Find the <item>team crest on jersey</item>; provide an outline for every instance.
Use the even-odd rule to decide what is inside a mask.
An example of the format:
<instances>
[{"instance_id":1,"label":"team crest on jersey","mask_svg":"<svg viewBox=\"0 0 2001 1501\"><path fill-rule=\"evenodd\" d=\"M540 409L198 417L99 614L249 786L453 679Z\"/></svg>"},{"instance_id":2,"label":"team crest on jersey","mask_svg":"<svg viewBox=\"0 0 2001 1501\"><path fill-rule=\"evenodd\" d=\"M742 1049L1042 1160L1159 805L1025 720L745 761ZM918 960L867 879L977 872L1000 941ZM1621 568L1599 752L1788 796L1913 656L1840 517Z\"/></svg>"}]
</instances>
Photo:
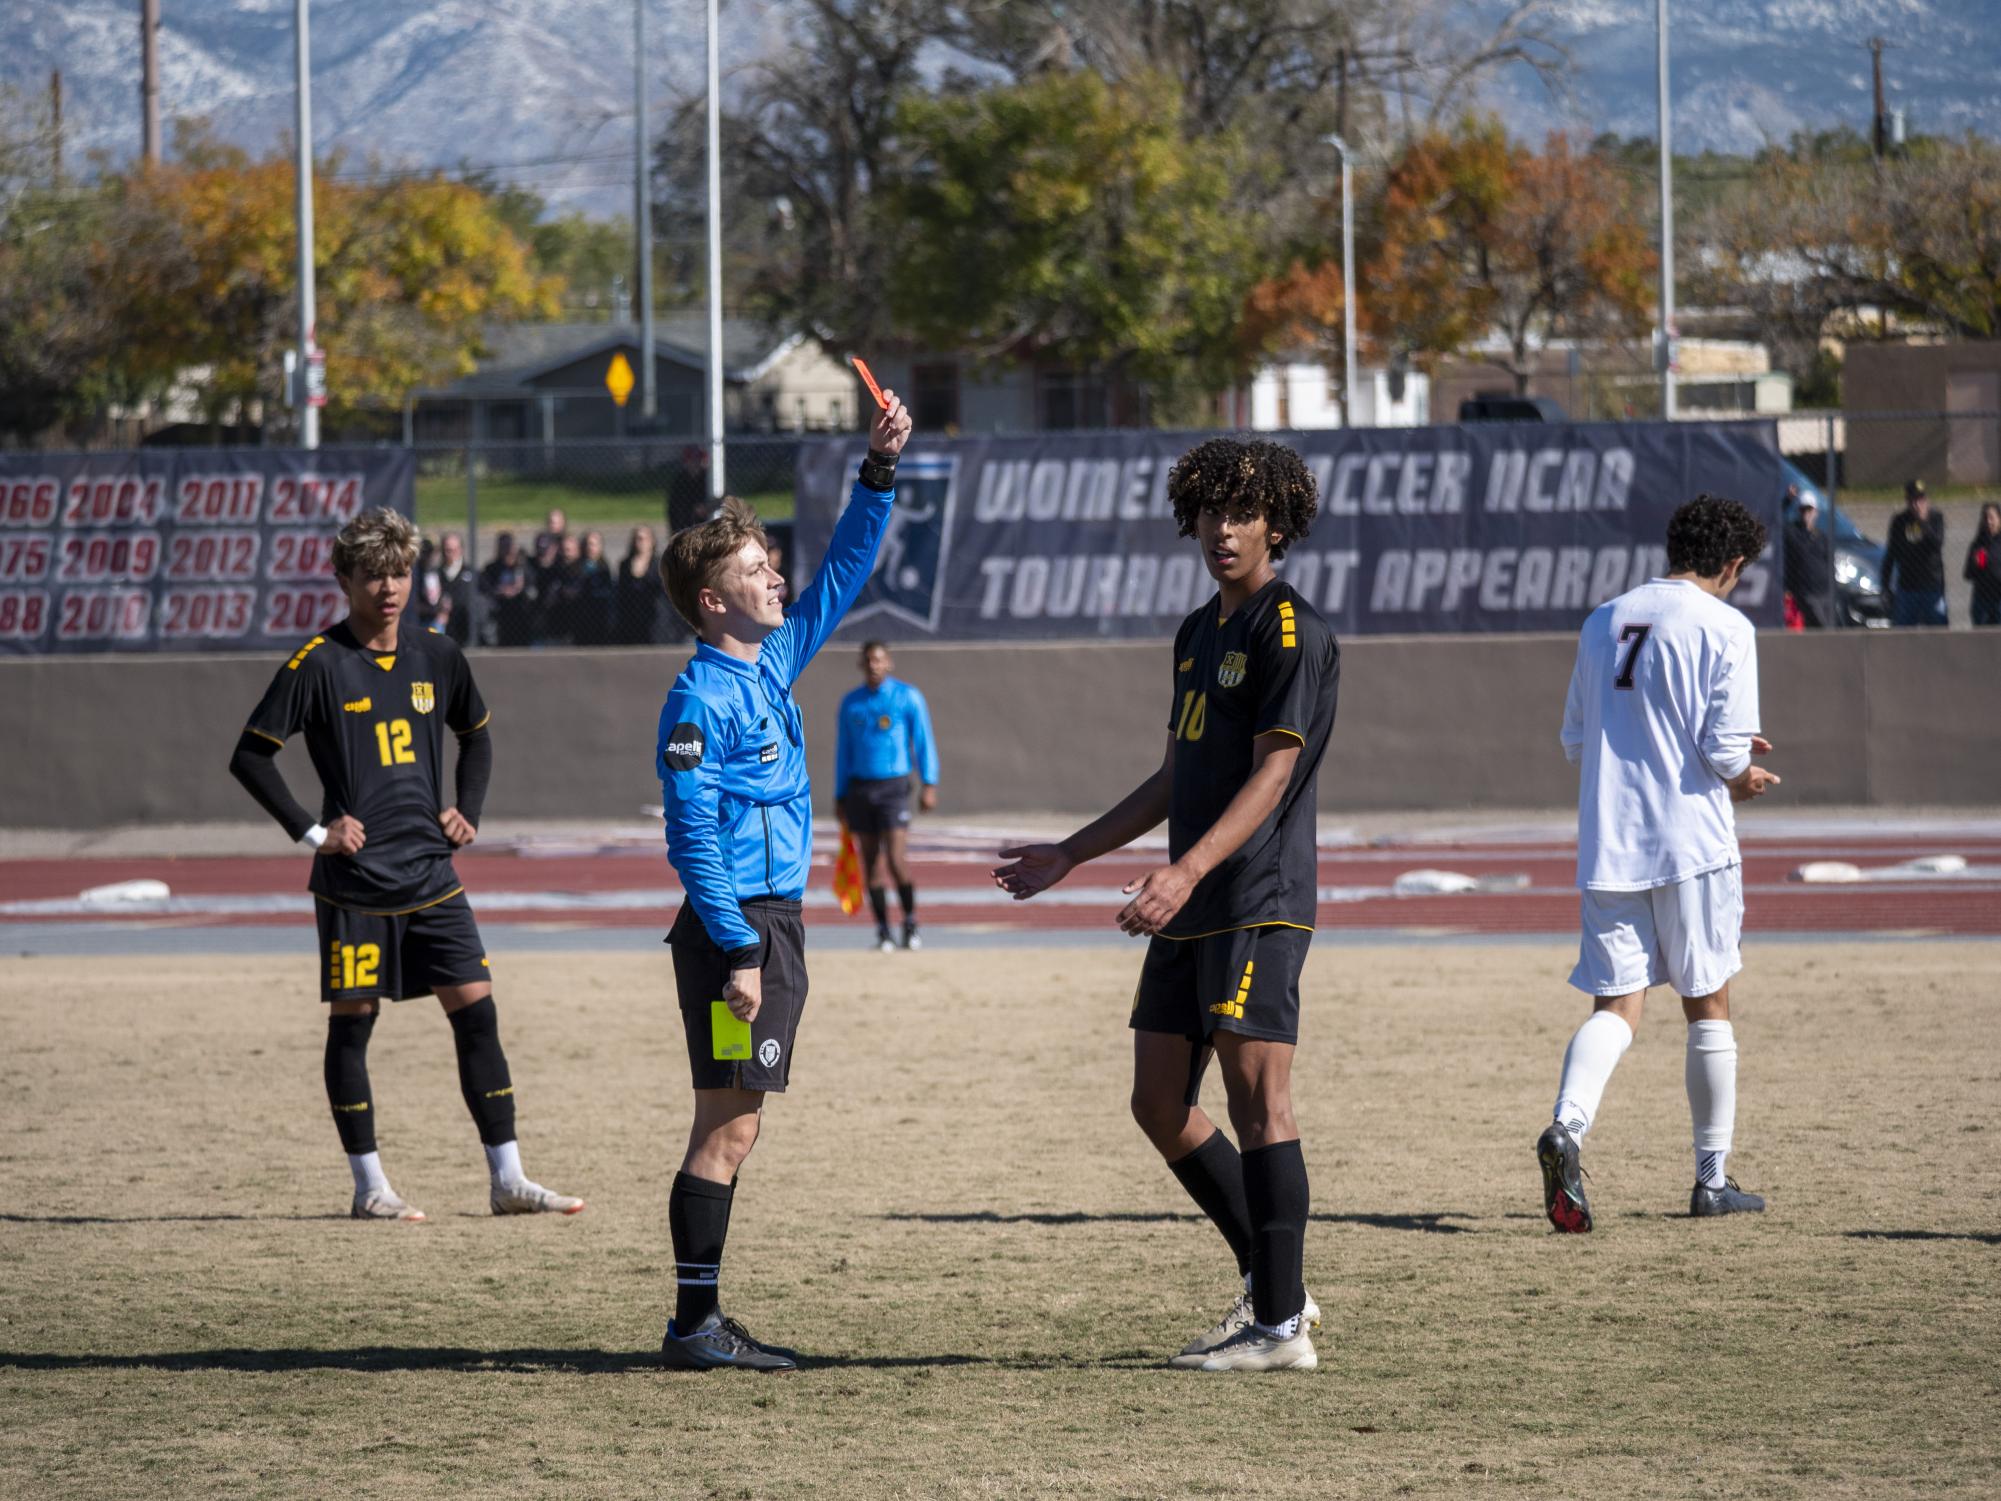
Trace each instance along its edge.
<instances>
[{"instance_id":1,"label":"team crest on jersey","mask_svg":"<svg viewBox=\"0 0 2001 1501\"><path fill-rule=\"evenodd\" d=\"M879 715L877 721L877 726L879 730L889 730L892 722L890 716L886 715Z\"/></svg>"},{"instance_id":2,"label":"team crest on jersey","mask_svg":"<svg viewBox=\"0 0 2001 1501\"><path fill-rule=\"evenodd\" d=\"M1230 688L1240 685L1245 679L1247 668L1247 658L1245 652L1233 651L1225 655L1218 669L1217 680L1220 686Z\"/></svg>"},{"instance_id":3,"label":"team crest on jersey","mask_svg":"<svg viewBox=\"0 0 2001 1501\"><path fill-rule=\"evenodd\" d=\"M411 684L411 704L416 713L425 714L431 713L435 706L434 687L433 683L426 681L418 681Z\"/></svg>"}]
</instances>

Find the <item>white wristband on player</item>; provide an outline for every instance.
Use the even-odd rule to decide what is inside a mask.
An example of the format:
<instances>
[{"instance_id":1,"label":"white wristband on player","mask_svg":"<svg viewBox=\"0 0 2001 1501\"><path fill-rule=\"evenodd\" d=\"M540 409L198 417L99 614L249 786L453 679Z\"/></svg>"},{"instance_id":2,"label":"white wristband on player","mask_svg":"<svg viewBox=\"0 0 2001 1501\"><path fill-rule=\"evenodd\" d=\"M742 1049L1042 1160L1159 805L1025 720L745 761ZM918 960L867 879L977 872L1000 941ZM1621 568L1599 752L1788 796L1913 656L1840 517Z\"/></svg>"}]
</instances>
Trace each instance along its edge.
<instances>
[{"instance_id":1,"label":"white wristband on player","mask_svg":"<svg viewBox=\"0 0 2001 1501\"><path fill-rule=\"evenodd\" d=\"M315 823L301 835L297 842L301 845L317 850L322 847L327 837L327 830L323 825Z\"/></svg>"}]
</instances>

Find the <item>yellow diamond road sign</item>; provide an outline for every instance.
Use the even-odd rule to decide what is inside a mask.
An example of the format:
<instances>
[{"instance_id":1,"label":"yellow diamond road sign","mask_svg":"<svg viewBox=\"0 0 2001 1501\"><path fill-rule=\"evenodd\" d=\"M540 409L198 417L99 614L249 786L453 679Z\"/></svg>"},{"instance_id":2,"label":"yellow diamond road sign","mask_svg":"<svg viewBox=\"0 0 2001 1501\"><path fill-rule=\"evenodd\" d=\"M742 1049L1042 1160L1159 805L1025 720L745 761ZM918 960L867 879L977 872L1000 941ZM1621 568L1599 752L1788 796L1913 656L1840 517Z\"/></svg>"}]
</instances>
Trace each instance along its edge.
<instances>
[{"instance_id":1,"label":"yellow diamond road sign","mask_svg":"<svg viewBox=\"0 0 2001 1501\"><path fill-rule=\"evenodd\" d=\"M631 365L622 352L615 352L611 360L605 378L605 386L619 408L625 405L635 385L635 376Z\"/></svg>"}]
</instances>

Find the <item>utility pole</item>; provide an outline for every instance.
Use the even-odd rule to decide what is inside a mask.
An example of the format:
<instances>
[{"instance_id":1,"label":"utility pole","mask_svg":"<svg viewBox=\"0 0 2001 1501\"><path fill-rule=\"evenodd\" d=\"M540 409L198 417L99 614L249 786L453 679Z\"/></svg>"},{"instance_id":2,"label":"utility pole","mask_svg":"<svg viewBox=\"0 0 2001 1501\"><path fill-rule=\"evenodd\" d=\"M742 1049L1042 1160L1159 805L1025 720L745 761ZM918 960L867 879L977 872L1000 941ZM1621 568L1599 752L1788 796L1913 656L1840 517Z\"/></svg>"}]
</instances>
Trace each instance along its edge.
<instances>
[{"instance_id":1,"label":"utility pole","mask_svg":"<svg viewBox=\"0 0 2001 1501\"><path fill-rule=\"evenodd\" d=\"M707 155L708 413L711 497L719 500L726 492L723 389L721 209L719 103L719 33L717 0L706 0L706 46L707 92L706 117Z\"/></svg>"},{"instance_id":2,"label":"utility pole","mask_svg":"<svg viewBox=\"0 0 2001 1501\"><path fill-rule=\"evenodd\" d=\"M1674 222L1673 213L1668 0L1657 0L1657 99L1659 150L1660 240L1659 263L1660 287L1660 322L1657 357L1662 379L1662 418L1673 421L1677 413L1676 388L1676 337L1674 291Z\"/></svg>"},{"instance_id":3,"label":"utility pole","mask_svg":"<svg viewBox=\"0 0 2001 1501\"><path fill-rule=\"evenodd\" d=\"M141 0L142 83L142 157L150 165L157 165L161 158L161 147L157 39L159 24L159 0Z\"/></svg>"},{"instance_id":4,"label":"utility pole","mask_svg":"<svg viewBox=\"0 0 2001 1501\"><path fill-rule=\"evenodd\" d=\"M296 171L299 307L299 352L298 385L295 395L300 411L300 447L315 451L319 445L319 406L324 399L320 360L316 348L316 289L315 285L310 72L309 0L295 0L295 83L297 167Z\"/></svg>"},{"instance_id":5,"label":"utility pole","mask_svg":"<svg viewBox=\"0 0 2001 1501\"><path fill-rule=\"evenodd\" d=\"M654 348L653 247L650 209L646 53L646 0L635 0L635 227L638 284L641 417L653 420L658 413L657 376Z\"/></svg>"},{"instance_id":6,"label":"utility pole","mask_svg":"<svg viewBox=\"0 0 2001 1501\"><path fill-rule=\"evenodd\" d=\"M51 71L50 84L52 157L52 176L58 180L62 177L63 110L62 76L59 69Z\"/></svg>"},{"instance_id":7,"label":"utility pole","mask_svg":"<svg viewBox=\"0 0 2001 1501\"><path fill-rule=\"evenodd\" d=\"M1888 153L1890 145L1889 118L1885 102L1882 53L1890 44L1882 36L1871 36L1866 44L1872 55L1873 105L1871 140L1873 155L1880 162Z\"/></svg>"},{"instance_id":8,"label":"utility pole","mask_svg":"<svg viewBox=\"0 0 2001 1501\"><path fill-rule=\"evenodd\" d=\"M1344 309L1343 349L1344 353L1344 371L1342 405L1342 424L1344 429L1353 427L1356 380L1356 325L1351 158L1350 149L1344 138L1337 134L1323 138L1339 153L1341 168L1342 238Z\"/></svg>"}]
</instances>

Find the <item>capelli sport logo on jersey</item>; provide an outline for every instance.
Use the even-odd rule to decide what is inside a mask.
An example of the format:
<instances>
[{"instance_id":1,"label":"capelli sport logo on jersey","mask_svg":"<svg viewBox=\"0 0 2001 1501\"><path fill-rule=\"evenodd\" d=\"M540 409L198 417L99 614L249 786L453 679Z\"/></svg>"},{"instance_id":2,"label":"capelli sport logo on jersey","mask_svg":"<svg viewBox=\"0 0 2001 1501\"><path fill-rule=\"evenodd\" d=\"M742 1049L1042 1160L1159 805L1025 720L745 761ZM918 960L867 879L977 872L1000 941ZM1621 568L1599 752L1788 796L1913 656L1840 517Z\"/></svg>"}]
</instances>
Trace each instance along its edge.
<instances>
[{"instance_id":1,"label":"capelli sport logo on jersey","mask_svg":"<svg viewBox=\"0 0 2001 1501\"><path fill-rule=\"evenodd\" d=\"M365 696L359 699L342 703L343 711L351 713L367 713L372 711L372 698Z\"/></svg>"},{"instance_id":2,"label":"capelli sport logo on jersey","mask_svg":"<svg viewBox=\"0 0 2001 1501\"><path fill-rule=\"evenodd\" d=\"M1244 681L1247 670L1247 658L1245 652L1234 651L1225 655L1218 669L1217 680L1220 686L1227 688L1236 687Z\"/></svg>"},{"instance_id":3,"label":"capelli sport logo on jersey","mask_svg":"<svg viewBox=\"0 0 2001 1501\"><path fill-rule=\"evenodd\" d=\"M427 681L420 681L411 683L411 702L413 710L420 714L428 714L435 708L434 684Z\"/></svg>"},{"instance_id":4,"label":"capelli sport logo on jersey","mask_svg":"<svg viewBox=\"0 0 2001 1501\"><path fill-rule=\"evenodd\" d=\"M680 722L673 727L661 749L662 760L669 769L675 771L690 771L701 763L706 750L705 738L701 728L689 722Z\"/></svg>"},{"instance_id":5,"label":"capelli sport logo on jersey","mask_svg":"<svg viewBox=\"0 0 2001 1501\"><path fill-rule=\"evenodd\" d=\"M769 742L759 747L759 764L766 765L777 762L781 756L777 742Z\"/></svg>"}]
</instances>

